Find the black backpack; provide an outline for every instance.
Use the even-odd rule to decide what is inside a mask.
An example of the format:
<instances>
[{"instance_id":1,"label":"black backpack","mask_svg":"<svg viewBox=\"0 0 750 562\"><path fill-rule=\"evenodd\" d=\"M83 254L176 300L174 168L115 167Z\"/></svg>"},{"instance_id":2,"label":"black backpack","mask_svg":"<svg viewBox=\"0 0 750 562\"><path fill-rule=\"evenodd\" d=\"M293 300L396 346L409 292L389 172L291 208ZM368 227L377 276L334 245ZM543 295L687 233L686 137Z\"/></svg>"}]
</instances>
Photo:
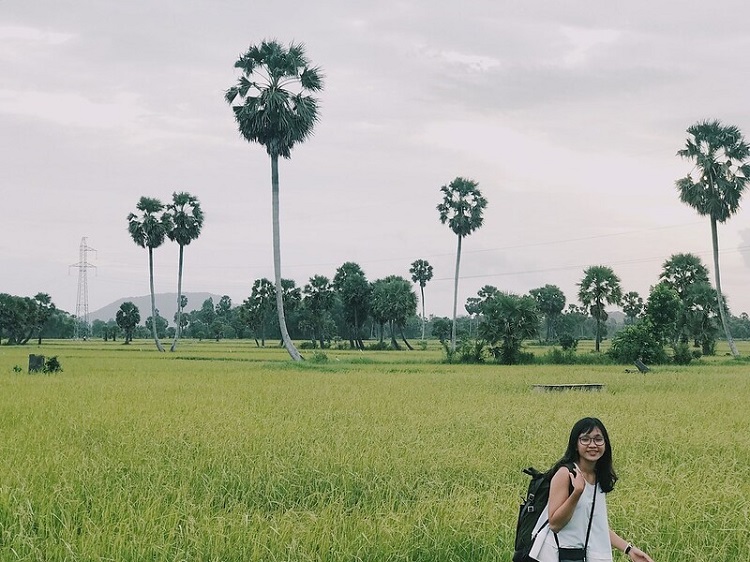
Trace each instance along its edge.
<instances>
[{"instance_id":1,"label":"black backpack","mask_svg":"<svg viewBox=\"0 0 750 562\"><path fill-rule=\"evenodd\" d=\"M520 506L515 539L515 549L512 562L537 562L528 556L538 532L533 533L535 527L548 502L551 480L554 475L551 471L542 473L530 466L522 471L531 477L526 496ZM538 531L540 531L546 527L549 521L545 521ZM570 465L568 469L573 471L574 467Z\"/></svg>"},{"instance_id":2,"label":"black backpack","mask_svg":"<svg viewBox=\"0 0 750 562\"><path fill-rule=\"evenodd\" d=\"M520 506L515 538L515 549L512 562L530 562L534 561L528 556L536 536L533 531L548 501L552 474L542 473L531 466L522 471L531 477L526 496Z\"/></svg>"}]
</instances>

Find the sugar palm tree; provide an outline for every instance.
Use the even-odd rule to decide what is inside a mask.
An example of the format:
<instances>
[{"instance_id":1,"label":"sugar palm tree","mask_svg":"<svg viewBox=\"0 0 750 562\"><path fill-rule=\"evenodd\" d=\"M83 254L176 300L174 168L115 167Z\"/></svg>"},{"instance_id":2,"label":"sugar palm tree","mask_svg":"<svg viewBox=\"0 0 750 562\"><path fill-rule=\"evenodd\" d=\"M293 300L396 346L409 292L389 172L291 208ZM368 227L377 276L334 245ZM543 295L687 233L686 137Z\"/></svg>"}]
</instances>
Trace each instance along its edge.
<instances>
[{"instance_id":1,"label":"sugar palm tree","mask_svg":"<svg viewBox=\"0 0 750 562\"><path fill-rule=\"evenodd\" d=\"M453 315L451 341L451 352L456 350L456 316L457 312L459 272L462 244L462 239L483 225L483 212L487 205L487 200L482 196L477 182L457 176L450 184L442 186L440 189L443 194L443 201L437 207L441 223L447 223L458 239L454 286Z\"/></svg>"},{"instance_id":2,"label":"sugar palm tree","mask_svg":"<svg viewBox=\"0 0 750 562\"><path fill-rule=\"evenodd\" d=\"M595 348L596 352L600 352L600 343L602 338L601 329L608 316L604 308L605 304L617 304L621 302L622 292L619 278L609 266L591 266L584 271L584 278L579 285L580 289L578 295L580 301L589 311L591 315L596 321L596 333Z\"/></svg>"},{"instance_id":3,"label":"sugar palm tree","mask_svg":"<svg viewBox=\"0 0 750 562\"><path fill-rule=\"evenodd\" d=\"M139 214L131 213L127 216L128 230L134 242L141 247L147 248L149 257L149 272L152 318L156 318L153 265L153 250L162 245L166 237L166 233L171 229L171 223L169 215L162 212L164 208L163 203L156 198L141 197L136 207ZM152 321L152 332L157 348L160 352L165 351L156 333L156 323Z\"/></svg>"},{"instance_id":4,"label":"sugar palm tree","mask_svg":"<svg viewBox=\"0 0 750 562\"><path fill-rule=\"evenodd\" d=\"M424 289L428 281L432 279L433 275L433 267L426 260L418 259L412 263L409 271L413 282L419 283L421 295L422 311L422 342L425 338L425 327L426 321L425 310Z\"/></svg>"},{"instance_id":5,"label":"sugar palm tree","mask_svg":"<svg viewBox=\"0 0 750 562\"><path fill-rule=\"evenodd\" d=\"M273 246L277 309L283 344L292 358L297 361L303 359L289 337L284 314L281 281L278 157L290 158L292 147L309 137L318 118L318 101L308 93L322 90L322 75L319 68L310 66L303 45L293 43L287 48L272 39L250 47L234 64L242 73L237 84L226 91L225 99L232 107L240 133L248 142L260 144L265 147L271 162L273 237Z\"/></svg>"},{"instance_id":6,"label":"sugar palm tree","mask_svg":"<svg viewBox=\"0 0 750 562\"><path fill-rule=\"evenodd\" d=\"M182 329L182 314L183 304L182 283L183 269L184 247L199 237L204 221L204 216L198 198L186 192L174 192L172 196L172 202L168 204L166 208L171 220L171 227L166 233L170 240L178 243L179 247L177 306L175 336L169 351L175 351Z\"/></svg>"},{"instance_id":7,"label":"sugar palm tree","mask_svg":"<svg viewBox=\"0 0 750 562\"><path fill-rule=\"evenodd\" d=\"M750 164L746 163L750 155L750 146L745 141L740 131L736 126L724 125L718 120L697 122L686 130L689 135L684 149L677 151L678 155L695 163L693 172L675 182L681 201L693 207L699 214L710 218L714 266L714 273L720 318L732 356L738 357L739 353L730 332L722 294L719 264L717 223L723 223L738 210L741 197L750 179Z\"/></svg>"}]
</instances>

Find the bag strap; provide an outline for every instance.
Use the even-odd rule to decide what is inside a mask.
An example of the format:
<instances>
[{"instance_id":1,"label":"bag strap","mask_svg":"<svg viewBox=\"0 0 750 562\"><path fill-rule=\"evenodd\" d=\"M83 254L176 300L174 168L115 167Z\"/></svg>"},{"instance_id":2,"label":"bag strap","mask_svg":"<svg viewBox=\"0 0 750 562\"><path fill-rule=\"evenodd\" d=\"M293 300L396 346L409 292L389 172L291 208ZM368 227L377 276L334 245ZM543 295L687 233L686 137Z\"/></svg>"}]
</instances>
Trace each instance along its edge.
<instances>
[{"instance_id":1,"label":"bag strap","mask_svg":"<svg viewBox=\"0 0 750 562\"><path fill-rule=\"evenodd\" d=\"M592 526L594 512L596 501L598 485L598 481L599 480L595 479L594 488L594 493L587 531L584 547L584 556L586 556L589 539Z\"/></svg>"},{"instance_id":2,"label":"bag strap","mask_svg":"<svg viewBox=\"0 0 750 562\"><path fill-rule=\"evenodd\" d=\"M585 541L583 549L584 553L584 562L587 554L587 548L588 544L593 521L593 518L596 501L598 484L598 480L596 480L594 484L594 495L590 514L589 519ZM554 536L558 549L560 548L558 537L556 532L553 532Z\"/></svg>"}]
</instances>

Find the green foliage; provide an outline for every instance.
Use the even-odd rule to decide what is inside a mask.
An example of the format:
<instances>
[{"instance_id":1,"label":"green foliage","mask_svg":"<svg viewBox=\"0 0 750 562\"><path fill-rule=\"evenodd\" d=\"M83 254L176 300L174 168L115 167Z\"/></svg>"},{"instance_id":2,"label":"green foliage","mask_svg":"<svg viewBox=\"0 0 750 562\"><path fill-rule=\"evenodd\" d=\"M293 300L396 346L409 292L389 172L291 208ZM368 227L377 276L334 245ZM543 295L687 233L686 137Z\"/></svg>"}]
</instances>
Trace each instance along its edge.
<instances>
[{"instance_id":1,"label":"green foliage","mask_svg":"<svg viewBox=\"0 0 750 562\"><path fill-rule=\"evenodd\" d=\"M480 228L483 223L483 212L487 205L487 201L482 195L478 187L478 183L473 180L457 177L450 183L439 188L443 195L443 200L437 207L441 223L448 225L458 238L456 261L456 270L454 284L453 311L451 341L451 348L455 351L457 332L457 309L459 268L463 238Z\"/></svg>"},{"instance_id":2,"label":"green foliage","mask_svg":"<svg viewBox=\"0 0 750 562\"><path fill-rule=\"evenodd\" d=\"M554 348L539 358L537 362L543 364L570 365L576 364L578 356L574 349L562 349Z\"/></svg>"},{"instance_id":3,"label":"green foliage","mask_svg":"<svg viewBox=\"0 0 750 562\"><path fill-rule=\"evenodd\" d=\"M629 326L619 332L613 337L611 347L607 354L617 363L633 363L637 358L647 364L663 364L668 362L669 358L660 339L655 333L654 327L648 319Z\"/></svg>"},{"instance_id":4,"label":"green foliage","mask_svg":"<svg viewBox=\"0 0 750 562\"><path fill-rule=\"evenodd\" d=\"M646 305L645 314L649 321L649 329L652 335L660 345L671 340L676 331L677 321L680 313L681 305L680 299L676 291L667 284L662 281L651 289Z\"/></svg>"},{"instance_id":5,"label":"green foliage","mask_svg":"<svg viewBox=\"0 0 750 562\"><path fill-rule=\"evenodd\" d=\"M140 313L138 308L132 301L123 302L116 313L116 322L118 327L122 330L125 335L125 339L124 343L127 344L132 341L134 332L136 327L140 321Z\"/></svg>"},{"instance_id":6,"label":"green foliage","mask_svg":"<svg viewBox=\"0 0 750 562\"><path fill-rule=\"evenodd\" d=\"M458 363L475 364L481 364L485 362L486 356L486 343L481 340L462 340L454 358Z\"/></svg>"},{"instance_id":7,"label":"green foliage","mask_svg":"<svg viewBox=\"0 0 750 562\"><path fill-rule=\"evenodd\" d=\"M62 372L63 370L57 356L53 356L46 359L44 364L43 371L45 373L53 373Z\"/></svg>"},{"instance_id":8,"label":"green foliage","mask_svg":"<svg viewBox=\"0 0 750 562\"><path fill-rule=\"evenodd\" d=\"M328 363L329 359L326 353L321 351L315 351L309 359L310 363L321 364Z\"/></svg>"},{"instance_id":9,"label":"green foliage","mask_svg":"<svg viewBox=\"0 0 750 562\"><path fill-rule=\"evenodd\" d=\"M479 334L487 343L490 347L490 351L497 361L504 364L518 364L522 359L520 350L524 339L532 338L537 334L539 323L537 304L533 297L529 296L520 297L512 294L498 293L487 300L483 306L483 319L479 326Z\"/></svg>"},{"instance_id":10,"label":"green foliage","mask_svg":"<svg viewBox=\"0 0 750 562\"><path fill-rule=\"evenodd\" d=\"M432 336L436 338L441 342L444 342L450 339L451 335L451 319L443 317L432 318L431 327Z\"/></svg>"},{"instance_id":11,"label":"green foliage","mask_svg":"<svg viewBox=\"0 0 750 562\"><path fill-rule=\"evenodd\" d=\"M250 47L236 62L234 66L243 72L235 86L229 88L225 94L225 101L231 105L240 132L247 141L262 144L270 156L289 158L294 145L302 142L311 134L318 117L318 101L309 93L323 90L322 74L319 68L311 66L305 54L304 45L292 43L287 47L272 39ZM301 91L296 93L290 86Z\"/></svg>"},{"instance_id":12,"label":"green foliage","mask_svg":"<svg viewBox=\"0 0 750 562\"><path fill-rule=\"evenodd\" d=\"M688 344L680 342L673 346L673 353L672 360L675 364L682 365L688 365L692 361L694 357Z\"/></svg>"},{"instance_id":13,"label":"green foliage","mask_svg":"<svg viewBox=\"0 0 750 562\"><path fill-rule=\"evenodd\" d=\"M587 268L584 272L584 277L579 285L579 291L578 296L580 301L596 321L596 329L595 348L598 353L606 328L605 323L608 316L604 308L606 304L620 304L622 297L622 291L619 278L610 267L600 265Z\"/></svg>"},{"instance_id":14,"label":"green foliage","mask_svg":"<svg viewBox=\"0 0 750 562\"><path fill-rule=\"evenodd\" d=\"M694 163L693 171L675 182L682 202L694 208L699 214L710 218L716 294L718 302L718 310L730 350L734 357L738 357L739 353L732 337L723 299L720 277L717 223L724 223L739 210L741 197L750 181L750 146L745 140L739 128L732 125L725 125L717 120L704 120L693 125L687 129L689 135L684 149L678 151L678 155Z\"/></svg>"},{"instance_id":15,"label":"green foliage","mask_svg":"<svg viewBox=\"0 0 750 562\"><path fill-rule=\"evenodd\" d=\"M565 296L561 289L555 285L548 284L542 287L530 290L529 293L536 301L540 312L544 315L546 328L546 341L550 341L554 338L555 326L557 319L561 314L565 306L566 300Z\"/></svg>"},{"instance_id":16,"label":"green foliage","mask_svg":"<svg viewBox=\"0 0 750 562\"><path fill-rule=\"evenodd\" d=\"M558 339L563 351L574 351L577 347L578 343L578 339L575 338L571 335L566 333L566 334L561 335Z\"/></svg>"}]
</instances>

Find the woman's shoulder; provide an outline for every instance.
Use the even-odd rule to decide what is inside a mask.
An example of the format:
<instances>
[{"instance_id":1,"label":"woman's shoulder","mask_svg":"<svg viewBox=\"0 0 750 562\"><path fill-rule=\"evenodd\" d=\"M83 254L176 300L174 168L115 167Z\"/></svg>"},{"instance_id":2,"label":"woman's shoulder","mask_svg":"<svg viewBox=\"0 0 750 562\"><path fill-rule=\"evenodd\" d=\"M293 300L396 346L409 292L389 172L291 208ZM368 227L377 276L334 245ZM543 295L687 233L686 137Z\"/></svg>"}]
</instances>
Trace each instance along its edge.
<instances>
[{"instance_id":1,"label":"woman's shoulder","mask_svg":"<svg viewBox=\"0 0 750 562\"><path fill-rule=\"evenodd\" d=\"M553 467L551 471L552 475L552 482L563 480L569 480L571 474L575 469L574 465L569 465L563 464L556 468Z\"/></svg>"}]
</instances>

